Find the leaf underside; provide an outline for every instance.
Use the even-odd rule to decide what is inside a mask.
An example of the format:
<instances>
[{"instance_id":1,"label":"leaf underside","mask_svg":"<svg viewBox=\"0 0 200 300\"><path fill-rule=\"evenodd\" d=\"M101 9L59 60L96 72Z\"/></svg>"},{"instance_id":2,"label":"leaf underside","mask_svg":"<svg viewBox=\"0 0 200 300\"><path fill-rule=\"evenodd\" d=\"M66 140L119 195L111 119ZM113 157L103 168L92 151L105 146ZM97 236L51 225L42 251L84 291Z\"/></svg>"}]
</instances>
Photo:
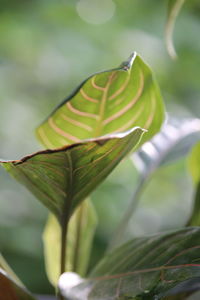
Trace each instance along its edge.
<instances>
[{"instance_id":1,"label":"leaf underside","mask_svg":"<svg viewBox=\"0 0 200 300\"><path fill-rule=\"evenodd\" d=\"M23 184L45 205L56 215L59 221L70 217L75 209L81 201L85 199L88 195L113 169L128 152L137 145L144 131L142 128L135 128L123 134L116 134L111 136L103 137L96 139L85 141L54 150L47 150L41 151L26 157L18 161L1 161L2 166L6 168L17 180Z\"/></svg>"},{"instance_id":2,"label":"leaf underside","mask_svg":"<svg viewBox=\"0 0 200 300\"><path fill-rule=\"evenodd\" d=\"M93 75L87 79L62 103L53 112L37 129L37 136L44 146L48 148L53 148L80 141L81 140L106 135L112 133L124 132L135 126L138 126L148 130L148 132L142 141L142 143L151 138L159 130L164 118L164 108L159 89L150 69L135 52L129 59L118 68Z\"/></svg>"},{"instance_id":3,"label":"leaf underside","mask_svg":"<svg viewBox=\"0 0 200 300\"><path fill-rule=\"evenodd\" d=\"M149 237L137 238L129 242L115 250L103 259L90 275L88 279L73 288L65 294L64 290L64 286L62 286L63 295L69 300L77 300L81 298L83 300L98 300L139 299L143 300L152 299L158 300L168 296L187 292L199 288L200 270L200 228L192 227L165 234L159 234Z\"/></svg>"}]
</instances>

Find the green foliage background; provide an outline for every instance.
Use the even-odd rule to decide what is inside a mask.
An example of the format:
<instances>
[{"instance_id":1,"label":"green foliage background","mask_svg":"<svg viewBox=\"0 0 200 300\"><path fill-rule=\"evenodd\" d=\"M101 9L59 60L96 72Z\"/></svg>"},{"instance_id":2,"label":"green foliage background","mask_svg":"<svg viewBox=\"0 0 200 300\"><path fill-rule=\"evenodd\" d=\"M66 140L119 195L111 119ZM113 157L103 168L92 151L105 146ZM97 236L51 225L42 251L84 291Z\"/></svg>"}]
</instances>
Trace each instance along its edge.
<instances>
[{"instance_id":1,"label":"green foliage background","mask_svg":"<svg viewBox=\"0 0 200 300\"><path fill-rule=\"evenodd\" d=\"M157 78L168 110L176 116L199 116L200 108L200 42L199 38L200 20L200 6L197 0L187 1L177 21L174 37L175 45L179 59L175 62L170 59L165 48L163 35L166 16L166 1L148 0L115 0L115 11L113 17L106 23L95 25L84 21L78 14L76 6L79 1L65 0L54 0L4 1L0 0L0 7L0 157L4 159L16 159L41 148L33 135L34 129L53 109L63 99L84 79L92 73L115 67L130 55L133 50L137 51L152 68ZM44 269L41 237L47 214L46 209L27 191L10 178L2 168L0 174L0 250L21 279L31 291L39 293L51 293L53 290L47 280ZM159 170L158 179L154 178L150 184L135 215L130 234L141 235L152 232L181 227L187 219L191 208L192 190L191 180L186 173L185 162L180 161L175 165ZM99 214L100 225L95 238L94 253L91 260L91 265L102 254L113 230L132 195L137 179L137 173L128 161L124 161L109 178L93 195L93 200ZM165 188L165 200L161 191L161 187ZM184 186L186 192L181 194Z\"/></svg>"}]
</instances>

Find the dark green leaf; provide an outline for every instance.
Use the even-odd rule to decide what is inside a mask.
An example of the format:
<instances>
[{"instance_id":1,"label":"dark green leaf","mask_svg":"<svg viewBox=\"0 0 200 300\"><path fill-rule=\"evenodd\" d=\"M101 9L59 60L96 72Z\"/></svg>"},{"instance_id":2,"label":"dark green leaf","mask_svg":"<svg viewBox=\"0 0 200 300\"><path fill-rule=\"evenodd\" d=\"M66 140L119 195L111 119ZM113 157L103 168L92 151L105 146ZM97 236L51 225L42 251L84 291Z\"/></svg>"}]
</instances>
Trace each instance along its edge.
<instances>
[{"instance_id":1,"label":"dark green leaf","mask_svg":"<svg viewBox=\"0 0 200 300\"><path fill-rule=\"evenodd\" d=\"M177 56L174 47L172 39L173 32L176 19L180 11L183 4L184 4L185 0L169 0L168 3L168 13L166 25L165 30L165 37L167 49L169 54L172 58L176 58Z\"/></svg>"},{"instance_id":2,"label":"dark green leaf","mask_svg":"<svg viewBox=\"0 0 200 300\"><path fill-rule=\"evenodd\" d=\"M76 300L80 299L85 300L115 300L124 299L157 300L162 299L167 296L171 296L175 294L185 293L194 289L199 288L200 272L200 228L192 227L169 233L159 234L149 237L137 238L118 248L104 258L90 275L88 279L74 287L66 293L63 283L60 289L67 300Z\"/></svg>"},{"instance_id":3,"label":"dark green leaf","mask_svg":"<svg viewBox=\"0 0 200 300\"><path fill-rule=\"evenodd\" d=\"M131 149L137 145L144 131L142 128L134 128L126 133L107 136L74 144L53 150L44 150L28 156L16 161L1 161L2 166L6 168L14 177L28 188L33 194L57 216L59 221L69 219L75 209L78 205L114 168L120 161Z\"/></svg>"},{"instance_id":4,"label":"dark green leaf","mask_svg":"<svg viewBox=\"0 0 200 300\"><path fill-rule=\"evenodd\" d=\"M79 205L70 219L68 229L66 248L67 257L65 270L77 273L84 277L87 270L88 260L90 256L91 247L93 239L94 232L96 228L97 222L97 217L91 201L90 199L86 199ZM60 273L58 261L59 261L60 253L61 229L55 217L50 213L43 236L44 247L46 268L48 277L51 283L55 286L57 286L58 281Z\"/></svg>"},{"instance_id":5,"label":"dark green leaf","mask_svg":"<svg viewBox=\"0 0 200 300\"><path fill-rule=\"evenodd\" d=\"M58 107L41 126L37 129L37 136L44 145L49 148L53 148L80 141L81 140L114 133L126 131L135 126L139 126L148 130L148 132L142 141L143 142L151 138L159 130L164 118L164 108L159 89L150 69L135 52L129 59L118 68L93 75L87 79L62 103Z\"/></svg>"}]
</instances>

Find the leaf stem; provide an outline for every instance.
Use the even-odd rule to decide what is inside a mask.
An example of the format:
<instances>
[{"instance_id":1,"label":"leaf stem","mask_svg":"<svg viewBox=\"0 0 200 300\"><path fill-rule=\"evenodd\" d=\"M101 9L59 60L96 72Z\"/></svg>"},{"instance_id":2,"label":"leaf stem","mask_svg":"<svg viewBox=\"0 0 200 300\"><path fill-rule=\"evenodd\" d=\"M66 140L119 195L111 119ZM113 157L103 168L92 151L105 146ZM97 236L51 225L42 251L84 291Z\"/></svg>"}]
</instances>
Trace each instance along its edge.
<instances>
[{"instance_id":1,"label":"leaf stem","mask_svg":"<svg viewBox=\"0 0 200 300\"><path fill-rule=\"evenodd\" d=\"M60 275L65 272L66 256L67 256L66 249L67 234L68 224L68 220L66 223L65 221L63 225L62 223L61 230L61 246L60 263Z\"/></svg>"},{"instance_id":2,"label":"leaf stem","mask_svg":"<svg viewBox=\"0 0 200 300\"><path fill-rule=\"evenodd\" d=\"M113 238L110 243L108 250L109 251L116 247L120 242L121 237L124 236L125 232L125 231L132 216L139 202L140 197L143 189L146 182L146 176L142 176L144 177L140 177L138 185L133 194L130 204L122 217L122 218L117 228L114 233Z\"/></svg>"}]
</instances>

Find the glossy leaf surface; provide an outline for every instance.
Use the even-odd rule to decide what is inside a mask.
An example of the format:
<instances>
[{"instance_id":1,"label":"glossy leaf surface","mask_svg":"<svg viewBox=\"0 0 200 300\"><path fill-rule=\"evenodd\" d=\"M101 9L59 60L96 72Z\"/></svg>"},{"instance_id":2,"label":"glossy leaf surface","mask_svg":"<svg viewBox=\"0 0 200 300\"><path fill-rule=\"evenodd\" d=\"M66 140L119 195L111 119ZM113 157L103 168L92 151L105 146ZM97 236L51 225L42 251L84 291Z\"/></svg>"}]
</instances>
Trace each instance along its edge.
<instances>
[{"instance_id":1,"label":"glossy leaf surface","mask_svg":"<svg viewBox=\"0 0 200 300\"><path fill-rule=\"evenodd\" d=\"M80 141L81 140L109 134L126 131L135 126L139 126L148 130L148 132L142 141L148 140L159 130L164 118L164 109L159 89L150 69L135 52L129 59L118 68L93 75L84 81L49 117L37 130L37 136L42 143L48 148L53 148Z\"/></svg>"},{"instance_id":2,"label":"glossy leaf surface","mask_svg":"<svg viewBox=\"0 0 200 300\"><path fill-rule=\"evenodd\" d=\"M97 217L94 209L90 199L86 199L79 205L70 219L69 223L68 228L66 251L67 257L65 270L68 272L75 272L81 275L81 276L85 276L87 270L88 262L90 255L91 247L93 239L94 232L96 228L97 222ZM60 273L59 266L60 253L61 231L60 227L54 215L50 214L44 231L43 237L45 256L45 261L48 278L53 285L57 286L58 281Z\"/></svg>"},{"instance_id":3,"label":"glossy leaf surface","mask_svg":"<svg viewBox=\"0 0 200 300\"><path fill-rule=\"evenodd\" d=\"M125 133L112 135L82 142L54 150L44 150L23 158L17 161L1 161L2 166L6 168L15 178L23 184L45 205L57 216L59 221L69 219L75 209L82 200L86 198L89 193L109 174L120 161L131 149L137 145L144 131L142 128L135 128Z\"/></svg>"},{"instance_id":4,"label":"glossy leaf surface","mask_svg":"<svg viewBox=\"0 0 200 300\"><path fill-rule=\"evenodd\" d=\"M168 13L165 31L165 36L167 49L169 54L172 58L176 58L177 56L173 43L173 32L176 19L180 11L183 4L184 4L185 0L169 0L168 3Z\"/></svg>"},{"instance_id":5,"label":"glossy leaf surface","mask_svg":"<svg viewBox=\"0 0 200 300\"><path fill-rule=\"evenodd\" d=\"M189 228L164 234L158 234L153 236L135 239L118 248L104 258L90 275L88 279L84 282L74 287L65 294L63 284L60 288L65 296L69 300L77 300L81 298L83 300L99 300L136 299L145 300L149 299L158 300L168 296L187 292L199 288L200 270L200 228L191 227Z\"/></svg>"}]
</instances>

